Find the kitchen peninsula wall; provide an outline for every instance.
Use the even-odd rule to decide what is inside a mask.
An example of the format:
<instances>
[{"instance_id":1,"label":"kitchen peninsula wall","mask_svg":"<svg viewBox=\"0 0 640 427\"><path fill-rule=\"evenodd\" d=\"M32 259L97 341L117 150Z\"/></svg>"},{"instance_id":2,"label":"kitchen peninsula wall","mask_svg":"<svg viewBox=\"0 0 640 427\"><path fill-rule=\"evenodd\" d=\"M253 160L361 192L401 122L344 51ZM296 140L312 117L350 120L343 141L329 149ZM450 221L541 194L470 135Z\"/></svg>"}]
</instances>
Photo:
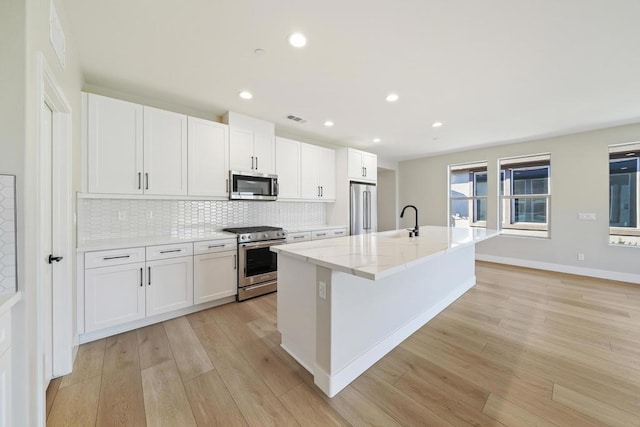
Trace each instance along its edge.
<instances>
[{"instance_id":1,"label":"kitchen peninsula wall","mask_svg":"<svg viewBox=\"0 0 640 427\"><path fill-rule=\"evenodd\" d=\"M264 225L288 227L296 227L313 226L326 223L326 203L300 202L210 201L118 199L100 199L80 198L78 202L78 243L108 239L122 239L167 236L177 236L188 238L201 236L229 226L241 226Z\"/></svg>"}]
</instances>

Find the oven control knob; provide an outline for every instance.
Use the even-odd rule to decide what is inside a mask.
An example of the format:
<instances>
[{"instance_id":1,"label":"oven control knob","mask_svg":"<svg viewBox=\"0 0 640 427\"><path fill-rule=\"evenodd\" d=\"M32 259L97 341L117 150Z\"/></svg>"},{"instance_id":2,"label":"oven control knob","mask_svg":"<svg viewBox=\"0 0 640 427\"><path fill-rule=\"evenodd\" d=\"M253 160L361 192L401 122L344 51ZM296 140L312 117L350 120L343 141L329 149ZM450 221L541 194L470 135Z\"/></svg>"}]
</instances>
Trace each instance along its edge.
<instances>
[{"instance_id":1,"label":"oven control knob","mask_svg":"<svg viewBox=\"0 0 640 427\"><path fill-rule=\"evenodd\" d=\"M266 233L264 233L263 236L263 238L268 238L268 234Z\"/></svg>"}]
</instances>

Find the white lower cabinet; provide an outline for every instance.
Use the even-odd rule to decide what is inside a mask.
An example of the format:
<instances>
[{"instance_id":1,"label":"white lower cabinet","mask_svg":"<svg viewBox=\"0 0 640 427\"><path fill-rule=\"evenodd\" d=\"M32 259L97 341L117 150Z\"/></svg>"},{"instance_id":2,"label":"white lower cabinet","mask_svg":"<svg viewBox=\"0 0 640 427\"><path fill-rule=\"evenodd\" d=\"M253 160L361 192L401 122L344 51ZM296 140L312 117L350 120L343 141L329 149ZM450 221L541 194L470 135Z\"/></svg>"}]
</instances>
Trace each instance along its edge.
<instances>
[{"instance_id":1,"label":"white lower cabinet","mask_svg":"<svg viewBox=\"0 0 640 427\"><path fill-rule=\"evenodd\" d=\"M194 303L199 304L230 296L237 295L237 266L236 251L225 251L227 252L212 253L194 256Z\"/></svg>"},{"instance_id":2,"label":"white lower cabinet","mask_svg":"<svg viewBox=\"0 0 640 427\"><path fill-rule=\"evenodd\" d=\"M141 319L145 317L145 262L95 268L85 269L85 332L90 332L108 327Z\"/></svg>"},{"instance_id":3,"label":"white lower cabinet","mask_svg":"<svg viewBox=\"0 0 640 427\"><path fill-rule=\"evenodd\" d=\"M181 257L151 261L147 261L146 265L147 269L146 300L146 316L151 316L191 306L193 305L193 256Z\"/></svg>"}]
</instances>

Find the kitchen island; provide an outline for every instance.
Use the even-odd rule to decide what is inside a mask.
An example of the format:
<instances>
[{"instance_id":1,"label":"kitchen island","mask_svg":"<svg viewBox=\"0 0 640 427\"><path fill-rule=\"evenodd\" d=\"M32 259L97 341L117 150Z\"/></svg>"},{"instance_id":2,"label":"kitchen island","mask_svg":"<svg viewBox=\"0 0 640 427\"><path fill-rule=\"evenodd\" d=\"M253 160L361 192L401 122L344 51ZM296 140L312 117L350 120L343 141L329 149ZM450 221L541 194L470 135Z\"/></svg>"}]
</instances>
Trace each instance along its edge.
<instances>
[{"instance_id":1,"label":"kitchen island","mask_svg":"<svg viewBox=\"0 0 640 427\"><path fill-rule=\"evenodd\" d=\"M282 347L314 376L314 383L331 398L382 357L462 295L475 284L475 243L499 235L497 230L455 228L429 226L420 228L420 237L409 237L408 230L401 230L276 246L270 249L278 254L278 294L277 298L278 328L282 335Z\"/></svg>"}]
</instances>

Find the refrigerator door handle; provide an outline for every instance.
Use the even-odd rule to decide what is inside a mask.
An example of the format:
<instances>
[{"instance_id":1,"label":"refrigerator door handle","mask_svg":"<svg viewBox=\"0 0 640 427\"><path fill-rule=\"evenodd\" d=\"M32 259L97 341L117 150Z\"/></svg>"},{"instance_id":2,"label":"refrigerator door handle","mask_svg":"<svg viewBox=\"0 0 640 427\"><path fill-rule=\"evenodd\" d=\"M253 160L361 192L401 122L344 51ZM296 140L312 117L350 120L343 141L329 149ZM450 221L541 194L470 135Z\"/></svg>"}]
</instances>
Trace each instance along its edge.
<instances>
[{"instance_id":1,"label":"refrigerator door handle","mask_svg":"<svg viewBox=\"0 0 640 427\"><path fill-rule=\"evenodd\" d=\"M363 229L367 230L370 229L370 200L369 196L370 196L368 191L364 191L363 194Z\"/></svg>"}]
</instances>

